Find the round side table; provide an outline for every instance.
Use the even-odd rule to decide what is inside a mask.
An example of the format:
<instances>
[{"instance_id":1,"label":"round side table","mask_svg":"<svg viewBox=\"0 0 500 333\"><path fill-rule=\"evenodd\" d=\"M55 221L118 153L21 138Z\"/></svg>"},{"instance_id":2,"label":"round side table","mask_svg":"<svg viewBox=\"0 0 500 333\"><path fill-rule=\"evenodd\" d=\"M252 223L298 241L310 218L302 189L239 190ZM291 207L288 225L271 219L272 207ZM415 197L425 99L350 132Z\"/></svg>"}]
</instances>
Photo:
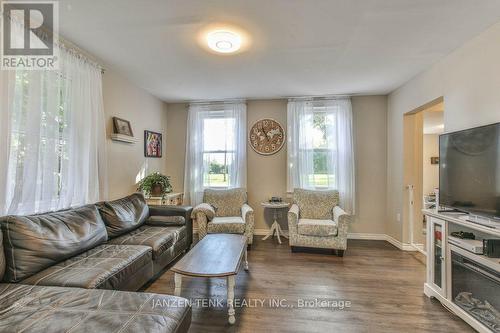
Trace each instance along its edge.
<instances>
[{"instance_id":1,"label":"round side table","mask_svg":"<svg viewBox=\"0 0 500 333\"><path fill-rule=\"evenodd\" d=\"M271 226L271 228L269 232L263 239L263 240L267 240L268 238L274 236L272 235L276 234L279 244L281 244L281 241L280 236L285 237L283 238L288 238L288 236L284 235L283 231L282 231L281 227L277 221L277 215L278 209L287 208L288 208L290 204L288 203L280 203L262 202L261 205L265 208L274 210L273 211L273 220L274 220Z\"/></svg>"}]
</instances>

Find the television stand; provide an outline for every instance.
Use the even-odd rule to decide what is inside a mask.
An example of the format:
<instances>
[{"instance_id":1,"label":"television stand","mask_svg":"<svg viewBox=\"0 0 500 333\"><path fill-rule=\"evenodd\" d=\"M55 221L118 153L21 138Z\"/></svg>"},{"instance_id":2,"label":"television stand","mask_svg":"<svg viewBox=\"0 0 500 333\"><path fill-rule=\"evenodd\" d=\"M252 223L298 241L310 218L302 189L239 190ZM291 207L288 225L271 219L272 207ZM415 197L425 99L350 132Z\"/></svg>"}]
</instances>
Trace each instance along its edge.
<instances>
[{"instance_id":1,"label":"television stand","mask_svg":"<svg viewBox=\"0 0 500 333\"><path fill-rule=\"evenodd\" d=\"M443 306L472 326L475 330L481 333L491 333L492 331L480 317L476 317L473 312L469 312L462 307L457 299L459 291L474 292L470 290L463 290L464 286L460 286L461 273L453 270L453 255L459 254L469 259L471 263L475 262L487 268L486 273L493 272L500 273L500 262L498 258L490 258L484 255L478 255L455 246L449 239L451 232L458 230L472 231L479 239L500 238L500 229L495 229L476 223L466 221L464 216L459 216L455 214L441 214L431 210L422 210L427 218L426 248L427 252L426 263L426 282L424 286L424 294L429 297L433 297L440 301ZM491 290L489 294L494 299L498 299L498 283ZM475 275L475 280L471 281L471 285L476 283L481 287L481 273ZM471 215L465 218L477 221L477 216ZM486 296L475 294L475 298L481 298ZM460 288L454 293L454 287Z\"/></svg>"},{"instance_id":2,"label":"television stand","mask_svg":"<svg viewBox=\"0 0 500 333\"><path fill-rule=\"evenodd\" d=\"M461 211L457 209L441 209L436 212L440 213L444 213L444 214L448 213L461 214L468 215L468 213Z\"/></svg>"},{"instance_id":3,"label":"television stand","mask_svg":"<svg viewBox=\"0 0 500 333\"><path fill-rule=\"evenodd\" d=\"M489 228L496 229L500 229L500 222L479 216L474 215L470 215L468 219L465 221L472 223L480 225Z\"/></svg>"}]
</instances>

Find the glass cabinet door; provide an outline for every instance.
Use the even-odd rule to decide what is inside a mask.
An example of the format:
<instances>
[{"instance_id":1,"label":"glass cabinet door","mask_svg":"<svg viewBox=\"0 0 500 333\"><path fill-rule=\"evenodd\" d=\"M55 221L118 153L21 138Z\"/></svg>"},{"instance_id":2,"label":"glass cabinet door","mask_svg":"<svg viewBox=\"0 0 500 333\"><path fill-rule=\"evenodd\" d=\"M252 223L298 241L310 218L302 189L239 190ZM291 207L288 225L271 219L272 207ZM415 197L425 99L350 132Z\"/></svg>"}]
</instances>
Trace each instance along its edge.
<instances>
[{"instance_id":1,"label":"glass cabinet door","mask_svg":"<svg viewBox=\"0 0 500 333\"><path fill-rule=\"evenodd\" d=\"M433 259L434 263L434 273L433 280L435 285L441 288L443 287L442 283L443 269L444 269L443 264L443 229L441 224L433 223L433 245L434 251L433 249L434 257Z\"/></svg>"}]
</instances>

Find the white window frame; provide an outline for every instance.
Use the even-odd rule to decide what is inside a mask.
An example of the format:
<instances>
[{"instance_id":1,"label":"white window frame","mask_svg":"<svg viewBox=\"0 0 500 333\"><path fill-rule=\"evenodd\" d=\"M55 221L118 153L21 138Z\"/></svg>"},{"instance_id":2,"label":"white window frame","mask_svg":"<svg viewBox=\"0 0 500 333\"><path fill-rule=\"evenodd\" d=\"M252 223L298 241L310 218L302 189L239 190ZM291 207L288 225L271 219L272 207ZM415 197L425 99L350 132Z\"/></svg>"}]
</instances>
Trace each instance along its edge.
<instances>
[{"instance_id":1,"label":"white window frame","mask_svg":"<svg viewBox=\"0 0 500 333\"><path fill-rule=\"evenodd\" d=\"M327 153L336 154L337 150L336 149L322 148L313 148L312 150L313 154L319 152L323 152ZM322 113L327 114L326 107L324 106L314 106L313 109L313 116ZM324 190L335 189L337 184L333 184L333 187L328 181L326 186L318 186L314 180L315 185L314 189L320 190ZM312 173L313 178L317 175L326 175L327 179L331 177L333 177L333 181L336 182L336 175L334 174L327 174L317 173L314 171L313 175ZM311 151L306 149L305 149L301 151Z\"/></svg>"},{"instance_id":2,"label":"white window frame","mask_svg":"<svg viewBox=\"0 0 500 333\"><path fill-rule=\"evenodd\" d=\"M208 181L209 186L205 184L205 179L209 179L209 175L210 175L209 171L204 170L202 177L203 177L203 189L228 189L230 184L218 186L211 186L210 181ZM203 157L207 155L214 154L234 154L237 152L234 150L223 149L213 150L205 150L204 146L201 153ZM211 119L235 119L232 117L225 117L223 111L211 110L206 113L212 114L216 114L220 112L220 115L213 116L209 118L205 118L204 121ZM226 181L229 182L229 171L226 163L225 166L227 171L226 175L227 179ZM202 125L205 126L205 124Z\"/></svg>"}]
</instances>

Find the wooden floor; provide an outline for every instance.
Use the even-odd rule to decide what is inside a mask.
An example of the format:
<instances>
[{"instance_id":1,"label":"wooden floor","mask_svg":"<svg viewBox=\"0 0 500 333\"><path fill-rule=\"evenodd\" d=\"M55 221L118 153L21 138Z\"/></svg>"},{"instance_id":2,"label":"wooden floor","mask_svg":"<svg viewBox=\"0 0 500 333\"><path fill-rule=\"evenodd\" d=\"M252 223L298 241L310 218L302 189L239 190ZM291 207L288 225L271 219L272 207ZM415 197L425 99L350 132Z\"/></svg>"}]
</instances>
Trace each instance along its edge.
<instances>
[{"instance_id":1,"label":"wooden floor","mask_svg":"<svg viewBox=\"0 0 500 333\"><path fill-rule=\"evenodd\" d=\"M429 299L422 294L425 272L424 257L418 253L404 252L383 241L349 241L348 248L343 258L326 254L308 253L292 253L287 243L279 245L273 240L261 241L259 236L254 243L249 255L250 271L246 272L242 269L237 276L235 295L236 299L246 299L251 306L257 304L257 299L265 302L264 306L236 308L236 324L232 326L227 323L227 310L225 306L212 308L194 307L190 332L418 332L474 332L467 324L447 311L438 301ZM226 300L226 283L224 279L183 278L182 296L193 300L205 298ZM299 300L313 300L320 299L351 301L351 306L342 310L333 308L298 308ZM151 292L173 294L174 288L172 271L167 271L146 290ZM269 306L269 300L282 300L288 308Z\"/></svg>"}]
</instances>

